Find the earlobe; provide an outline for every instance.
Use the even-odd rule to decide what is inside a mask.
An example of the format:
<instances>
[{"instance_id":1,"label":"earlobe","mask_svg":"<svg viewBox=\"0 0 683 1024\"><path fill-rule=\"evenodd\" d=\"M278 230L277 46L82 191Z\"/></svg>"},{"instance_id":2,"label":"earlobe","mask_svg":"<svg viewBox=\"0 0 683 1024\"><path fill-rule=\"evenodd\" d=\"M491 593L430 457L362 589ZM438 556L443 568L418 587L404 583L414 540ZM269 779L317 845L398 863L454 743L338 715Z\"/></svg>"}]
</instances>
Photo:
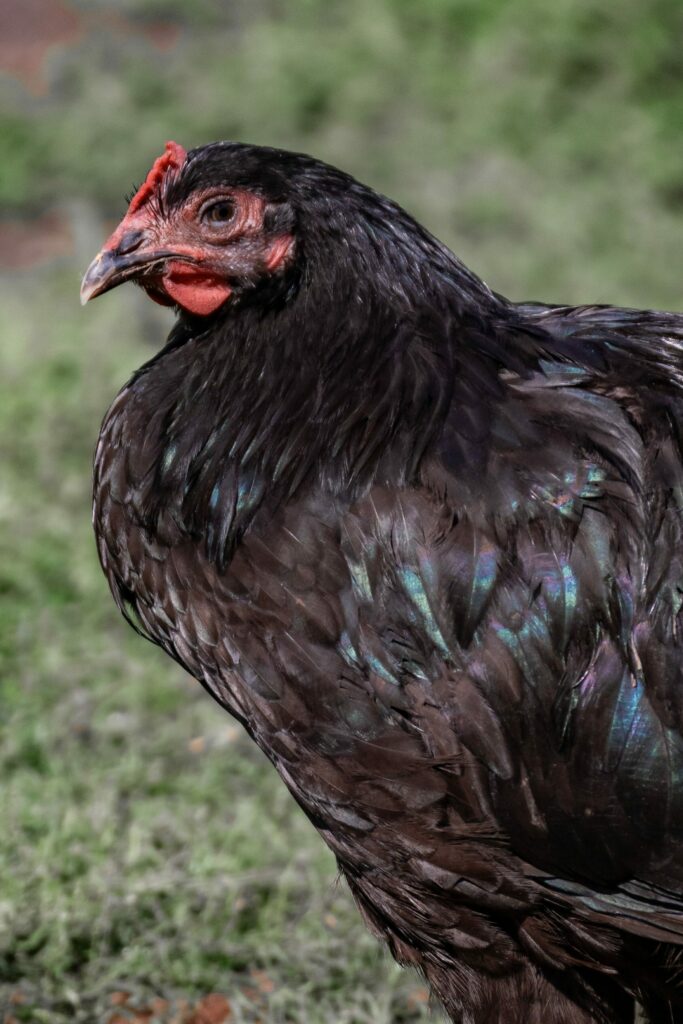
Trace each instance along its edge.
<instances>
[{"instance_id":1,"label":"earlobe","mask_svg":"<svg viewBox=\"0 0 683 1024\"><path fill-rule=\"evenodd\" d=\"M269 272L273 272L280 268L286 261L294 244L293 236L287 235L275 239L269 247L266 254L265 263L265 267Z\"/></svg>"}]
</instances>

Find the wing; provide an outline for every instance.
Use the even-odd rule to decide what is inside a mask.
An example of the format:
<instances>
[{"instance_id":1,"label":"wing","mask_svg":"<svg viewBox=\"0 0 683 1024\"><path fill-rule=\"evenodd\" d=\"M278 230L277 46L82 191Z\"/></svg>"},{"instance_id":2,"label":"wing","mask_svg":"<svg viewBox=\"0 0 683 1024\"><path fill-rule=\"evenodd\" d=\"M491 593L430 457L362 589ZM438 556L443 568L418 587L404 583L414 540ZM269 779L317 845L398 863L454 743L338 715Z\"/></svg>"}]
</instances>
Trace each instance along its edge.
<instances>
[{"instance_id":1,"label":"wing","mask_svg":"<svg viewBox=\"0 0 683 1024\"><path fill-rule=\"evenodd\" d=\"M423 476L431 492L448 495L458 519L440 550L432 543L423 559L442 588L434 593L422 577L431 608L440 608L439 628L452 649L450 623L458 622L459 658L464 659L468 685L476 687L479 711L467 716L469 736L455 723L470 750L493 771L494 813L517 853L556 876L586 886L595 907L595 888L609 891L599 911L645 935L656 919L681 942L680 900L683 889L681 618L683 579L681 560L683 316L593 307L571 308L526 307L532 325L550 333L549 343L538 338L538 369L518 375L506 374L507 397L487 412L486 473L459 479L449 473L449 452L461 450L459 411L454 407L442 441L445 446ZM460 700L454 691L447 705L456 710Z\"/></svg>"}]
</instances>

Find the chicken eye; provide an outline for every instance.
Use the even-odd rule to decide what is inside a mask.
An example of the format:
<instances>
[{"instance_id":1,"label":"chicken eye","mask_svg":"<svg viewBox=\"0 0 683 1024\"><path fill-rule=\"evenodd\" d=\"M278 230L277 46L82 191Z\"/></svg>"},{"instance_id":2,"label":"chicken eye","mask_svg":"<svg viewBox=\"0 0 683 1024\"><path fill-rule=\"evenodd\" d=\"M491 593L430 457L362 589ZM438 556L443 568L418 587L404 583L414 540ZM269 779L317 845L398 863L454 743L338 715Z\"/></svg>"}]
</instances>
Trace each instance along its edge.
<instances>
[{"instance_id":1,"label":"chicken eye","mask_svg":"<svg viewBox=\"0 0 683 1024\"><path fill-rule=\"evenodd\" d=\"M232 220L235 212L235 205L231 200L225 199L221 199L205 207L201 213L201 221L211 226L218 227L224 226Z\"/></svg>"}]
</instances>

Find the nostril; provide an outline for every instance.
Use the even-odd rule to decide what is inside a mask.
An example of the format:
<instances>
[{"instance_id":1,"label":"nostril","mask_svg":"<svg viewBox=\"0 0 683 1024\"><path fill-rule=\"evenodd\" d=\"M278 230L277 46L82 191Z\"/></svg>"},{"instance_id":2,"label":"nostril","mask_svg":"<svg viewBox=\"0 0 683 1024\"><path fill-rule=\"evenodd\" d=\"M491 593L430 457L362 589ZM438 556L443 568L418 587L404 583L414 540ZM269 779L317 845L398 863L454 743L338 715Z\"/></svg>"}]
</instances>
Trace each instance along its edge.
<instances>
[{"instance_id":1,"label":"nostril","mask_svg":"<svg viewBox=\"0 0 683 1024\"><path fill-rule=\"evenodd\" d=\"M125 233L122 237L116 249L117 253L121 255L129 254L139 248L143 241L144 237L144 233L139 230L132 230Z\"/></svg>"}]
</instances>

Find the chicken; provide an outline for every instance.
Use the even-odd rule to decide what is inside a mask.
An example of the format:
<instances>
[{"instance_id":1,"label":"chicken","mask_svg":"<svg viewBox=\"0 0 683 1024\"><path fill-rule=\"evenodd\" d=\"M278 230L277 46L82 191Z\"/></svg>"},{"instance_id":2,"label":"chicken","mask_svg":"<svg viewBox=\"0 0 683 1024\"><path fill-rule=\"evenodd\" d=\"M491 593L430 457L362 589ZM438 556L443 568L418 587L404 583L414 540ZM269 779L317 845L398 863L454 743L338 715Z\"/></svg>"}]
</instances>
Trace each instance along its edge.
<instances>
[{"instance_id":1,"label":"chicken","mask_svg":"<svg viewBox=\"0 0 683 1024\"><path fill-rule=\"evenodd\" d=\"M651 1021L683 1021L683 450L683 315L599 306L567 307L512 303L495 293L401 208L340 171L305 155L233 143L216 143L190 151L170 142L83 280L83 301L130 280L179 312L166 346L125 385L105 417L95 459L94 522L101 562L118 606L133 625L188 670L254 739L333 852L368 925L400 962L420 968L453 1021L463 1024L579 1024L633 1021L636 1000Z\"/></svg>"}]
</instances>

